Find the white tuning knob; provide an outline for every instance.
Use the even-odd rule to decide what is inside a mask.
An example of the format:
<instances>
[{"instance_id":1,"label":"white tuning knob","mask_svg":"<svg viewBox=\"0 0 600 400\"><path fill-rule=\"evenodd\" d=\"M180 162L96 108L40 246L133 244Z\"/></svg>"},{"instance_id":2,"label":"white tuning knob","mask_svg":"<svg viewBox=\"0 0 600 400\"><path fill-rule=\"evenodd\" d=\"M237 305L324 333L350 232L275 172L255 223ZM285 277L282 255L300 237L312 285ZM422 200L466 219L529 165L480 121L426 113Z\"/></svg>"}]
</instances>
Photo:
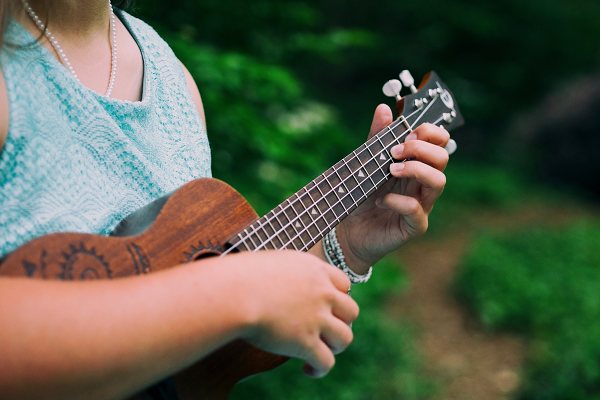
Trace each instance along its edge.
<instances>
[{"instance_id":1,"label":"white tuning knob","mask_svg":"<svg viewBox=\"0 0 600 400\"><path fill-rule=\"evenodd\" d=\"M416 87L414 85L414 79L411 73L407 70L403 70L399 75L401 81L404 86L410 88L410 89L412 93L416 93L418 91Z\"/></svg>"},{"instance_id":2,"label":"white tuning knob","mask_svg":"<svg viewBox=\"0 0 600 400\"><path fill-rule=\"evenodd\" d=\"M382 90L385 96L392 97L396 98L396 100L400 100L401 97L400 94L402 87L402 85L400 81L396 79L395 79L387 81L384 85L383 84Z\"/></svg>"},{"instance_id":3,"label":"white tuning knob","mask_svg":"<svg viewBox=\"0 0 600 400\"><path fill-rule=\"evenodd\" d=\"M445 148L449 155L453 154L457 149L457 144L455 140L451 139L450 138Z\"/></svg>"}]
</instances>

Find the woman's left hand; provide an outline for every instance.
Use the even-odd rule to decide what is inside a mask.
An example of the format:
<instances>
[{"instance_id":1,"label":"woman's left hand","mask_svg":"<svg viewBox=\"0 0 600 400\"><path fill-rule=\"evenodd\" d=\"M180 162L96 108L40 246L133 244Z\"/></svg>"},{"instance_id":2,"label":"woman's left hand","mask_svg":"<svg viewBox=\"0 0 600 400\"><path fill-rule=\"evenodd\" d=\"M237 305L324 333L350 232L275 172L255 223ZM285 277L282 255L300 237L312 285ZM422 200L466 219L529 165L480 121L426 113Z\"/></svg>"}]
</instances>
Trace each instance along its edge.
<instances>
[{"instance_id":1,"label":"woman's left hand","mask_svg":"<svg viewBox=\"0 0 600 400\"><path fill-rule=\"evenodd\" d=\"M409 134L404 143L394 146L391 150L392 157L399 162L393 163L390 168L392 178L373 195L362 204L339 225L337 234L349 265L358 273L364 273L370 265L411 238L424 233L428 226L428 217L436 201L443 191L446 181L444 170L448 162L448 153L444 148L450 137L446 130L431 124L423 124L415 129L413 133ZM378 106L375 112L369 136L373 135L391 123L394 117L388 105L383 104Z\"/></svg>"}]
</instances>

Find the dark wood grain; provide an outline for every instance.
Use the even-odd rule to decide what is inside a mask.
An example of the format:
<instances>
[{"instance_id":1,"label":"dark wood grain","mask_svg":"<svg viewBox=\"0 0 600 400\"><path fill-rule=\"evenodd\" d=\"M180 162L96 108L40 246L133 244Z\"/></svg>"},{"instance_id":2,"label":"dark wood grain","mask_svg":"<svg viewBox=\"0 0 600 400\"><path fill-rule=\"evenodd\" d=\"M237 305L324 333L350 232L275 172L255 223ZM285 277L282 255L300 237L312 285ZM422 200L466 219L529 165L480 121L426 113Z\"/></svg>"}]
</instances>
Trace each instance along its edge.
<instances>
[{"instance_id":1,"label":"dark wood grain","mask_svg":"<svg viewBox=\"0 0 600 400\"><path fill-rule=\"evenodd\" d=\"M9 255L0 265L0 275L6 276L45 279L76 280L112 279L149 273L173 267L204 256L220 254L227 245L227 240L256 219L257 215L240 194L223 182L213 179L200 179L188 183L173 194L159 213L153 225L143 233L130 237L110 237L87 234L67 233L51 234L32 241ZM215 352L200 362L176 375L174 379L180 399L224 399L238 380L253 374L274 368L284 362L286 358L263 352L241 341L236 341Z\"/></svg>"}]
</instances>

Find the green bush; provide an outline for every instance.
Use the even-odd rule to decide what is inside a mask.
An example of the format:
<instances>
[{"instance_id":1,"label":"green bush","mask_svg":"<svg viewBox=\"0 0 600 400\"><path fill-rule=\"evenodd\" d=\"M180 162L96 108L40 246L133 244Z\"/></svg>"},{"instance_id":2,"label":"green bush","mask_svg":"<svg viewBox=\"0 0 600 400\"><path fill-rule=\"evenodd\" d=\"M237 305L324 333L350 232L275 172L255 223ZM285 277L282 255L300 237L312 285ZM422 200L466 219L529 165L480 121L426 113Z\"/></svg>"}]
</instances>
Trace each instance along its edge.
<instances>
[{"instance_id":1,"label":"green bush","mask_svg":"<svg viewBox=\"0 0 600 400\"><path fill-rule=\"evenodd\" d=\"M421 366L414 348L413 335L409 327L390 320L384 307L385 300L391 291L402 287L406 277L400 274L398 265L390 258L379 263L369 284L353 287L353 296L361 307L360 317L353 325L355 337L353 344L343 353L337 357L334 369L324 379L312 379L303 375L301 365L298 361L291 361L273 371L259 375L237 385L232 397L234 399L329 399L348 400L371 399L423 399L433 392L433 386L421 373Z\"/></svg>"},{"instance_id":2,"label":"green bush","mask_svg":"<svg viewBox=\"0 0 600 400\"><path fill-rule=\"evenodd\" d=\"M600 243L600 224L580 223L565 227L546 229L538 228L500 234L484 234L479 237L464 262L456 283L457 293L472 309L486 328L495 330L503 329L525 334L531 343L532 348L526 370L526 380L519 398L526 399L585 399L600 398Z\"/></svg>"}]
</instances>

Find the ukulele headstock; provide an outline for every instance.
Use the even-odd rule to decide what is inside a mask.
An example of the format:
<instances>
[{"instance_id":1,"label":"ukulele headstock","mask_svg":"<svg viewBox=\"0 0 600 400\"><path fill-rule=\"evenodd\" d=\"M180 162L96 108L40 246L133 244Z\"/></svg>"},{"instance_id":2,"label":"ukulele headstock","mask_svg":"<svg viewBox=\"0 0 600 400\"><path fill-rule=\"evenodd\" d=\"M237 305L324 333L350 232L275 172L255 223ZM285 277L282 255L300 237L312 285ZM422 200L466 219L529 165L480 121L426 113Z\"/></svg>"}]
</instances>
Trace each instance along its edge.
<instances>
[{"instance_id":1,"label":"ukulele headstock","mask_svg":"<svg viewBox=\"0 0 600 400\"><path fill-rule=\"evenodd\" d=\"M435 72L431 71L425 75L418 87L415 86L413 78L409 71L405 70L399 74L400 80L395 79L387 81L383 87L383 92L386 96L395 98L398 111L400 118L404 118L408 123L415 128L422 123L427 122L442 126L448 130L451 130L462 125L464 121L453 95L445 84ZM401 92L403 87L410 89L410 94L402 96Z\"/></svg>"}]
</instances>

